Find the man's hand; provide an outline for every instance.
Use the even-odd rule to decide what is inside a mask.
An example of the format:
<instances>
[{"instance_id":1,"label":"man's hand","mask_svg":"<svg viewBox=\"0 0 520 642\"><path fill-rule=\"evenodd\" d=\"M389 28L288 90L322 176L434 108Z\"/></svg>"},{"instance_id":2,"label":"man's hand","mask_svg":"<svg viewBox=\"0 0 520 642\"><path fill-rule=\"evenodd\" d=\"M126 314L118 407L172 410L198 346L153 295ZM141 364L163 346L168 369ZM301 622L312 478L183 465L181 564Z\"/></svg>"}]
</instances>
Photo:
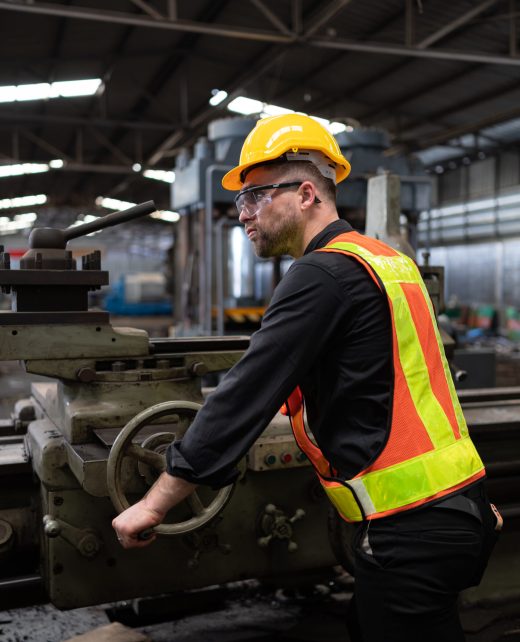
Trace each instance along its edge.
<instances>
[{"instance_id":1,"label":"man's hand","mask_svg":"<svg viewBox=\"0 0 520 642\"><path fill-rule=\"evenodd\" d=\"M196 486L180 478L172 476L164 472L141 501L131 506L112 521L112 525L121 544L125 548L140 548L148 546L157 538L153 533L147 538L147 531L161 523L168 511L183 500L195 490Z\"/></svg>"}]
</instances>

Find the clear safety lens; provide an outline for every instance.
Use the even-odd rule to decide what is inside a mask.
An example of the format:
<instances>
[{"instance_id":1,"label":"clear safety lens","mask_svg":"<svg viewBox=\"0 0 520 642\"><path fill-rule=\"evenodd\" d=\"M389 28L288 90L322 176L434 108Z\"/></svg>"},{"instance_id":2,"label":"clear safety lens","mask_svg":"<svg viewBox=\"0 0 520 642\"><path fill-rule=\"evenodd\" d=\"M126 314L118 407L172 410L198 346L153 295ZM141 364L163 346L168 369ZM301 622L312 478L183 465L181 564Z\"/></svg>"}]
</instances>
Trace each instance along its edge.
<instances>
[{"instance_id":1,"label":"clear safety lens","mask_svg":"<svg viewBox=\"0 0 520 642\"><path fill-rule=\"evenodd\" d=\"M261 204L266 204L272 201L271 195L266 193L266 190L270 190L283 188L294 187L301 185L303 181L299 180L300 181L294 181L249 187L239 193L235 198L235 202L239 215L244 208L247 213L251 215L255 213Z\"/></svg>"},{"instance_id":2,"label":"clear safety lens","mask_svg":"<svg viewBox=\"0 0 520 642\"><path fill-rule=\"evenodd\" d=\"M240 214L243 209L250 215L255 213L263 203L267 204L272 200L270 195L263 192L250 191L239 194L235 201L238 213Z\"/></svg>"}]
</instances>

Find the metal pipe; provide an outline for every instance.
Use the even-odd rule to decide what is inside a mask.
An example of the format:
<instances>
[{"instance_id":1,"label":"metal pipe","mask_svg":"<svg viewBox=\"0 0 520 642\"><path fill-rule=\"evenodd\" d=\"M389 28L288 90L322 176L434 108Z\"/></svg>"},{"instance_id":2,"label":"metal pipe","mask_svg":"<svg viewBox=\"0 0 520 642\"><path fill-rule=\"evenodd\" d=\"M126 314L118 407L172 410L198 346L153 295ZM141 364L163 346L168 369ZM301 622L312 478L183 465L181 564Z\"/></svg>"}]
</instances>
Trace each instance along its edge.
<instances>
[{"instance_id":1,"label":"metal pipe","mask_svg":"<svg viewBox=\"0 0 520 642\"><path fill-rule=\"evenodd\" d=\"M205 188L204 238L203 247L203 255L200 260L204 262L199 271L199 284L201 303L201 318L202 330L210 337L212 333L211 313L212 301L212 271L213 267L212 263L213 259L212 245L213 241L212 235L213 227L213 208L214 204L212 179L214 172L218 171L225 172L230 170L231 166L227 164L220 164L216 163L207 167L205 174L206 181Z\"/></svg>"},{"instance_id":2,"label":"metal pipe","mask_svg":"<svg viewBox=\"0 0 520 642\"><path fill-rule=\"evenodd\" d=\"M224 334L224 265L223 240L222 231L224 227L241 227L241 224L237 221L222 218L217 222L215 231L216 233L215 241L216 251L216 290L217 298L216 302L217 314L217 334L220 336Z\"/></svg>"},{"instance_id":3,"label":"metal pipe","mask_svg":"<svg viewBox=\"0 0 520 642\"><path fill-rule=\"evenodd\" d=\"M223 247L223 242L222 229L226 223L226 219L223 218L217 221L215 232L216 268L216 291L217 323L217 335L222 336L224 333L224 288Z\"/></svg>"}]
</instances>

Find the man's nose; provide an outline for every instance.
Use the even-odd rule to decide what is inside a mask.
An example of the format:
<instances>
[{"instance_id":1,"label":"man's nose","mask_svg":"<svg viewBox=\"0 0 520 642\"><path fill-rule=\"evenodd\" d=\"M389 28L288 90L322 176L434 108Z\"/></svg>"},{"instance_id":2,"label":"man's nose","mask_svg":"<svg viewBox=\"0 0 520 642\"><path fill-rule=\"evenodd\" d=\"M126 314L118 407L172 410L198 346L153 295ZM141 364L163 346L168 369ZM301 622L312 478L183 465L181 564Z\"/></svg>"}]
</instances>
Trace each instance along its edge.
<instances>
[{"instance_id":1,"label":"man's nose","mask_svg":"<svg viewBox=\"0 0 520 642\"><path fill-rule=\"evenodd\" d=\"M239 221L243 224L244 224L248 221L249 221L255 217L256 213L251 214L244 205L243 207L242 205L239 216Z\"/></svg>"}]
</instances>

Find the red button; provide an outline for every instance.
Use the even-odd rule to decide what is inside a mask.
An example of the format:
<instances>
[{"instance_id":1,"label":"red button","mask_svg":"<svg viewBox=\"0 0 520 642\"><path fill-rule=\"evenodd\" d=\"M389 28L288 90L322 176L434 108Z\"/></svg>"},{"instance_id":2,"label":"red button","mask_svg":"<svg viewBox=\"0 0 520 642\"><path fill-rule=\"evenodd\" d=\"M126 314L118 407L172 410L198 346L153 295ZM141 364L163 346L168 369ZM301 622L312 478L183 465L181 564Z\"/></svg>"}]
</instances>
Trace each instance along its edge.
<instances>
[{"instance_id":1,"label":"red button","mask_svg":"<svg viewBox=\"0 0 520 642\"><path fill-rule=\"evenodd\" d=\"M285 453L281 455L281 459L282 463L286 464L291 462L293 458L291 454L289 453Z\"/></svg>"}]
</instances>

